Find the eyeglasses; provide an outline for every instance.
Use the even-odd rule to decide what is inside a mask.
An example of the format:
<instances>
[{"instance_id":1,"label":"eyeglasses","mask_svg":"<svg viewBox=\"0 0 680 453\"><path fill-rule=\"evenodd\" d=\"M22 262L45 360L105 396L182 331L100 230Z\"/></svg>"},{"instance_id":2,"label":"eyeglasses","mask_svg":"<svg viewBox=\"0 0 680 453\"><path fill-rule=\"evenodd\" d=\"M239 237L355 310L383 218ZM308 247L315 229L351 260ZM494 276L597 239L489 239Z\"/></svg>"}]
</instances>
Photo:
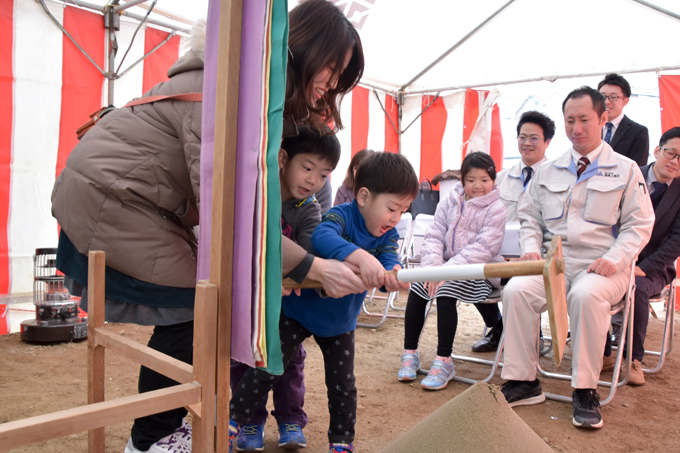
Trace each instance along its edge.
<instances>
[{"instance_id":1,"label":"eyeglasses","mask_svg":"<svg viewBox=\"0 0 680 453\"><path fill-rule=\"evenodd\" d=\"M603 93L603 98L604 96L605 100L609 100L610 102L614 102L618 101L618 99L622 98L625 96L611 95L604 95Z\"/></svg>"},{"instance_id":2,"label":"eyeglasses","mask_svg":"<svg viewBox=\"0 0 680 453\"><path fill-rule=\"evenodd\" d=\"M523 144L529 141L531 145L536 145L538 142L542 140L539 136L534 136L528 137L524 135L521 135L517 137L518 143Z\"/></svg>"},{"instance_id":3,"label":"eyeglasses","mask_svg":"<svg viewBox=\"0 0 680 453\"><path fill-rule=\"evenodd\" d=\"M678 158L678 162L680 163L680 154L678 153L673 152L670 148L664 148L662 147L660 148L663 153L664 157L672 161L676 158Z\"/></svg>"}]
</instances>

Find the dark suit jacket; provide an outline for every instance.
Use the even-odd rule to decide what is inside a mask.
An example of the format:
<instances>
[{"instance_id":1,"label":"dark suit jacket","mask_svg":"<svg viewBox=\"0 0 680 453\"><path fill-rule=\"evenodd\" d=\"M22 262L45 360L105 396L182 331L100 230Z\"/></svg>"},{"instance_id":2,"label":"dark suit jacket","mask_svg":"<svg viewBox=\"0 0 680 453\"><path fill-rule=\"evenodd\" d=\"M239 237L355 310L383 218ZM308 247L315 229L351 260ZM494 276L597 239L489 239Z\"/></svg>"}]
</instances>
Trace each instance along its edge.
<instances>
[{"instance_id":1,"label":"dark suit jacket","mask_svg":"<svg viewBox=\"0 0 680 453\"><path fill-rule=\"evenodd\" d=\"M647 164L649 153L649 138L648 129L644 126L631 120L625 115L616 130L610 144L616 152L633 160L641 167Z\"/></svg>"},{"instance_id":2,"label":"dark suit jacket","mask_svg":"<svg viewBox=\"0 0 680 453\"><path fill-rule=\"evenodd\" d=\"M655 221L650 241L640 253L637 264L649 277L661 273L666 276L666 283L670 282L677 275L673 264L680 255L680 177L673 180L663 195L655 211ZM646 179L648 171L652 171L652 164L640 168Z\"/></svg>"}]
</instances>

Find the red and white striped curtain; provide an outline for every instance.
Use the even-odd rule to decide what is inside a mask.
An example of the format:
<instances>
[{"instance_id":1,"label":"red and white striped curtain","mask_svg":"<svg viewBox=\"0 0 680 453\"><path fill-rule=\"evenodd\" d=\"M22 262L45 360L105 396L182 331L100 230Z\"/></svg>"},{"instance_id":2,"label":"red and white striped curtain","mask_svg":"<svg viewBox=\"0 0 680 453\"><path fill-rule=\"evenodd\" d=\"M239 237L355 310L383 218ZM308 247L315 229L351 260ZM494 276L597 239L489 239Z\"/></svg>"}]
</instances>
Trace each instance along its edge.
<instances>
[{"instance_id":1,"label":"red and white striped curtain","mask_svg":"<svg viewBox=\"0 0 680 453\"><path fill-rule=\"evenodd\" d=\"M491 154L498 167L502 169L503 149L499 109L495 102L498 96L498 91L480 91L469 89L442 96L429 95L407 96L403 107L402 134L402 154L406 156L414 167L421 180L428 179L447 169L459 169L467 150L482 151ZM395 152L399 151L398 120L398 107L395 98L391 95L359 86L346 96L341 106L344 129L338 133L343 151L340 161L331 179L335 189L341 184L352 156L362 148Z\"/></svg>"},{"instance_id":2,"label":"red and white striped curtain","mask_svg":"<svg viewBox=\"0 0 680 453\"><path fill-rule=\"evenodd\" d=\"M75 130L88 120L89 114L107 103L107 84L103 75L76 47L51 20L38 2L23 0L1 0L0 8L0 295L32 291L33 269L32 257L36 248L57 246L58 225L51 215L50 196L55 179L64 166L70 152L77 142ZM134 97L138 97L156 83L167 79L166 72L179 55L180 37L176 36L114 83L114 105L121 106ZM105 31L102 14L47 0L48 9L101 69L105 69ZM142 26L123 64L123 70L167 38L169 32ZM128 47L137 24L122 17L117 37L119 48L116 67Z\"/></svg>"}]
</instances>

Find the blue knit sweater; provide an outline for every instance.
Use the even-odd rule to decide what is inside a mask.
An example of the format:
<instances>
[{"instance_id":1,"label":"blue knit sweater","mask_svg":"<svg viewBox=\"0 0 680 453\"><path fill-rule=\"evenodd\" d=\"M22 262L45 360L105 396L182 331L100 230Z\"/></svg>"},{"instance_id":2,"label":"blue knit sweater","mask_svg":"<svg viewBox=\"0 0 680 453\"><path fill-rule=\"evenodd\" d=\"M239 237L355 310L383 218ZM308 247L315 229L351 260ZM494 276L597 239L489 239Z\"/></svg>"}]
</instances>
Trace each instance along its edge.
<instances>
[{"instance_id":1,"label":"blue knit sweater","mask_svg":"<svg viewBox=\"0 0 680 453\"><path fill-rule=\"evenodd\" d=\"M359 248L364 249L379 260L387 270L392 270L395 264L399 264L397 253L398 232L394 229L390 230L381 237L372 236L368 231L363 217L360 212L356 200L330 209L312 235L312 245L315 253L318 257L343 261L346 257ZM323 298L314 290L303 290L301 296L291 295L283 298L282 305L285 316L295 319L313 334L322 337L331 337L351 331L356 328L356 320L367 292L352 294L339 299Z\"/></svg>"}]
</instances>

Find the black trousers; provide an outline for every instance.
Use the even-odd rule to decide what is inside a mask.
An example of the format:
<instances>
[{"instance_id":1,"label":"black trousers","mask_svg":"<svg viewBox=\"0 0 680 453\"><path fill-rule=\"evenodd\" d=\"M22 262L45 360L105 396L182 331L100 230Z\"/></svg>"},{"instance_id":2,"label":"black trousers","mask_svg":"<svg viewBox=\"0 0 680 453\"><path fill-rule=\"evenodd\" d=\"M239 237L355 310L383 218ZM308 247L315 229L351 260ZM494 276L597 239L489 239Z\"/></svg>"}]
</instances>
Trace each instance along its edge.
<instances>
[{"instance_id":1,"label":"black trousers","mask_svg":"<svg viewBox=\"0 0 680 453\"><path fill-rule=\"evenodd\" d=\"M354 439L357 402L357 393L354 372L354 357L355 353L354 330L346 333L330 337L313 336L323 353L330 420L328 433L329 443L352 443ZM248 424L252 419L258 407L262 404L268 393L280 378L261 369L250 368L234 388L230 404L230 417L240 425ZM279 329L284 370L298 349L300 344L312 334L295 320L281 314Z\"/></svg>"},{"instance_id":2,"label":"black trousers","mask_svg":"<svg viewBox=\"0 0 680 453\"><path fill-rule=\"evenodd\" d=\"M187 409L179 408L157 414L135 419L131 432L132 441L136 448L144 451L149 449L151 445L174 431L181 426L183 417L187 414ZM148 343L149 347L188 364L192 364L193 352L193 345L194 323L190 322L166 326L156 326ZM141 367L138 385L138 392L142 393L165 388L178 384L177 382L145 367Z\"/></svg>"}]
</instances>

